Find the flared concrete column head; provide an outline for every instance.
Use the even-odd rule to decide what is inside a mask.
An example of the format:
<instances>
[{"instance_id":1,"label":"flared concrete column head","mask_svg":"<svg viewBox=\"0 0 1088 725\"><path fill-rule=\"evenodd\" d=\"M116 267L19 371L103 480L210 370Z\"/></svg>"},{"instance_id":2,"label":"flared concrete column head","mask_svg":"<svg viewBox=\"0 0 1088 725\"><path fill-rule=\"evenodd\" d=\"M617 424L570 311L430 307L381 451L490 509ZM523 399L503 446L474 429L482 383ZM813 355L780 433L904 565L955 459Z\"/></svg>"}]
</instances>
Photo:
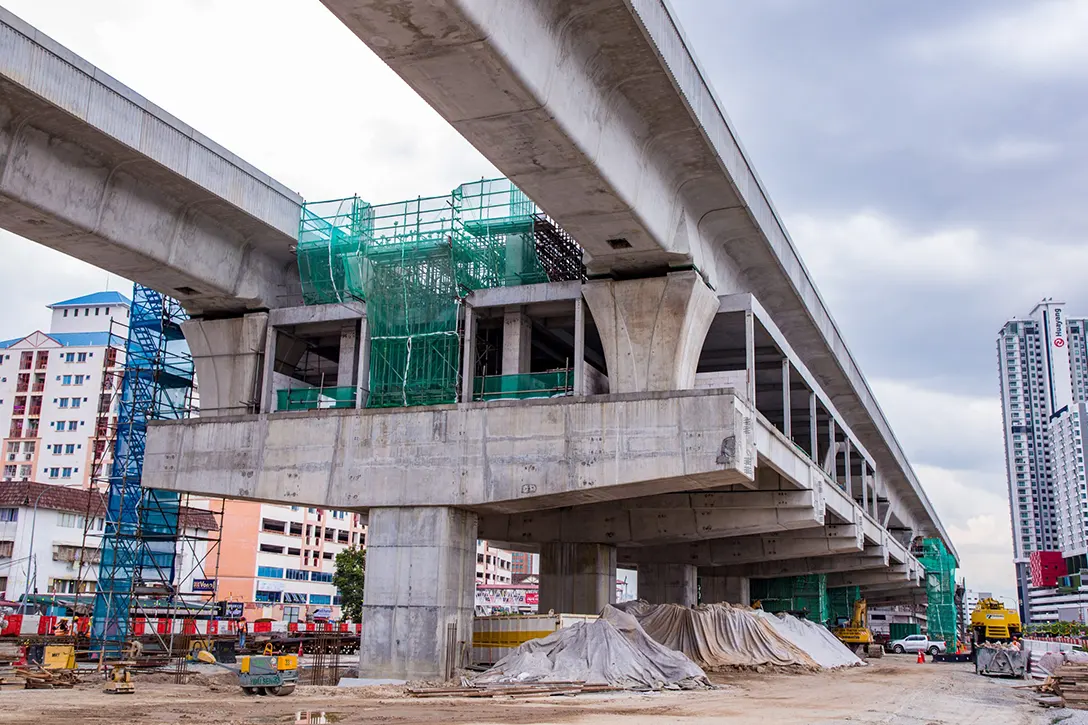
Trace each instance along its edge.
<instances>
[{"instance_id":1,"label":"flared concrete column head","mask_svg":"<svg viewBox=\"0 0 1088 725\"><path fill-rule=\"evenodd\" d=\"M260 394L259 385L269 317L265 311L227 319L205 320L196 319L183 322L181 327L193 358L197 385L200 397L201 418L251 413L249 402L256 402Z\"/></svg>"},{"instance_id":2,"label":"flared concrete column head","mask_svg":"<svg viewBox=\"0 0 1088 725\"><path fill-rule=\"evenodd\" d=\"M541 553L539 599L538 611L545 613L550 610L560 613L597 614L608 604L614 604L616 595L616 569L617 555L615 546L596 544L547 543L542 546Z\"/></svg>"},{"instance_id":3,"label":"flared concrete column head","mask_svg":"<svg viewBox=\"0 0 1088 725\"><path fill-rule=\"evenodd\" d=\"M660 277L619 281L607 280L589 282L583 286L583 295L590 308L603 345L608 369L610 393L680 390L693 388L696 370L705 338L719 306L717 297L694 271L683 271Z\"/></svg>"}]
</instances>

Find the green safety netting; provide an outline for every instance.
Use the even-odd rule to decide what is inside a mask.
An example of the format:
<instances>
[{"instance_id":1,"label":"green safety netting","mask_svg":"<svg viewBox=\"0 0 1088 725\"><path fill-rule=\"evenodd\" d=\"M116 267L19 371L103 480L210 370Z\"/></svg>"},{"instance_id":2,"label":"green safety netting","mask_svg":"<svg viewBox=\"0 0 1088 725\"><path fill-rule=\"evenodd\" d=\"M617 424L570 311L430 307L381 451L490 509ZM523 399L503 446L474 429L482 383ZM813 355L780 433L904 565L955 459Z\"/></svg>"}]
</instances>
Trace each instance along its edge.
<instances>
[{"instance_id":1,"label":"green safety netting","mask_svg":"<svg viewBox=\"0 0 1088 725\"><path fill-rule=\"evenodd\" d=\"M319 304L354 299L365 299L371 340L369 408L449 403L457 401L460 360L459 302L471 290L579 277L584 274L577 245L540 214L536 206L506 178L465 183L448 195L372 206L355 197L304 205L297 249L304 304ZM525 383L519 380L500 383L480 382L480 396L495 396ZM538 253L538 236L547 244L546 265Z\"/></svg>"},{"instance_id":2,"label":"green safety netting","mask_svg":"<svg viewBox=\"0 0 1088 725\"><path fill-rule=\"evenodd\" d=\"M474 379L473 400L518 399L549 397L569 394L573 387L573 373L570 369L550 372L488 376L484 377L478 376Z\"/></svg>"},{"instance_id":3,"label":"green safety netting","mask_svg":"<svg viewBox=\"0 0 1088 725\"><path fill-rule=\"evenodd\" d=\"M822 623L827 622L830 616L830 606L825 574L810 575L769 579L752 579L750 583L750 596L753 601L759 600L763 609L770 612L804 612L809 620Z\"/></svg>"},{"instance_id":4,"label":"green safety netting","mask_svg":"<svg viewBox=\"0 0 1088 725\"><path fill-rule=\"evenodd\" d=\"M306 305L335 303L364 297L363 289L351 261L362 250L374 217L370 206L357 197L306 203L301 213L297 251L303 300Z\"/></svg>"},{"instance_id":5,"label":"green safety netting","mask_svg":"<svg viewBox=\"0 0 1088 725\"><path fill-rule=\"evenodd\" d=\"M956 562L941 540L936 538L927 538L922 540L922 549L918 558L926 571L927 617L927 634L932 640L944 639L948 652L954 651L958 644L957 627L957 614L955 600L955 580Z\"/></svg>"},{"instance_id":6,"label":"green safety netting","mask_svg":"<svg viewBox=\"0 0 1088 725\"><path fill-rule=\"evenodd\" d=\"M861 597L859 586L831 588L827 590L830 616L829 621L834 624L838 624L842 619L848 622L852 619L855 604Z\"/></svg>"}]
</instances>

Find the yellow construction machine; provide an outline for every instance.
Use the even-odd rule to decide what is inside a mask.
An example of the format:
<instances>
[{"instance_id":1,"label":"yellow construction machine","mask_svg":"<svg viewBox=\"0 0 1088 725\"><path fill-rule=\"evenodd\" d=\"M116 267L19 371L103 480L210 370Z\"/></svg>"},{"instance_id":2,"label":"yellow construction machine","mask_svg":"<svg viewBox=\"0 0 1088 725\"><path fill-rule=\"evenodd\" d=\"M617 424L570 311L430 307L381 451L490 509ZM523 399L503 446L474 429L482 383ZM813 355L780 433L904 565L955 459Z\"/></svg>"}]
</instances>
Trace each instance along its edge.
<instances>
[{"instance_id":1,"label":"yellow construction machine","mask_svg":"<svg viewBox=\"0 0 1088 725\"><path fill-rule=\"evenodd\" d=\"M1021 620L1017 611L1008 609L998 600L991 598L984 598L979 600L971 615L971 628L974 644L981 644L985 642L1009 642L1020 638L1022 634Z\"/></svg>"},{"instance_id":2,"label":"yellow construction machine","mask_svg":"<svg viewBox=\"0 0 1088 725\"><path fill-rule=\"evenodd\" d=\"M865 599L855 600L852 619L842 626L832 628L831 631L836 637L857 654L872 657L882 657L884 653L883 646L874 642L873 635L868 625L867 603Z\"/></svg>"}]
</instances>

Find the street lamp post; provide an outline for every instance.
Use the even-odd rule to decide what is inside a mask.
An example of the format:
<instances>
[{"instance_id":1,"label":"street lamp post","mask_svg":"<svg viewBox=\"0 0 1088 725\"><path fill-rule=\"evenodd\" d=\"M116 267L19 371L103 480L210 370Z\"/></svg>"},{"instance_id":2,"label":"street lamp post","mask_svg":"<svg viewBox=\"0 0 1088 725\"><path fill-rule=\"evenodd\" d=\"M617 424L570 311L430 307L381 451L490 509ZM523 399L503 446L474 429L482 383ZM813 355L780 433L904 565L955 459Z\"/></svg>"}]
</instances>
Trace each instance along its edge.
<instances>
[{"instance_id":1,"label":"street lamp post","mask_svg":"<svg viewBox=\"0 0 1088 725\"><path fill-rule=\"evenodd\" d=\"M27 564L26 585L20 613L25 614L26 612L27 602L31 586L31 572L33 567L36 581L36 576L37 572L34 566L34 552L36 521L36 516L40 499L49 489L44 488L35 499L32 517L32 523L30 535L30 543Z\"/></svg>"}]
</instances>

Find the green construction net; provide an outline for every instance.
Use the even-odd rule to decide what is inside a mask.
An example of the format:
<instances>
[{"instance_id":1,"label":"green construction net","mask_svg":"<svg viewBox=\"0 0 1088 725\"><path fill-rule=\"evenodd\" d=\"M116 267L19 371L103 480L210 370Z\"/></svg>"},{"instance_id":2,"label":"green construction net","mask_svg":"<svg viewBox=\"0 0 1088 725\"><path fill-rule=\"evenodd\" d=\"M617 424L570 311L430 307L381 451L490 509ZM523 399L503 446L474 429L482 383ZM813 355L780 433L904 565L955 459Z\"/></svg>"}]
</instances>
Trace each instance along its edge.
<instances>
[{"instance_id":1,"label":"green construction net","mask_svg":"<svg viewBox=\"0 0 1088 725\"><path fill-rule=\"evenodd\" d=\"M473 400L522 399L550 397L569 394L573 387L573 370L561 370L559 371L510 375L478 376L474 379Z\"/></svg>"},{"instance_id":2,"label":"green construction net","mask_svg":"<svg viewBox=\"0 0 1088 725\"><path fill-rule=\"evenodd\" d=\"M922 540L922 547L918 557L926 572L927 616L927 636L934 640L940 639L945 641L947 650L952 653L958 644L957 627L958 620L955 602L955 580L956 562L941 540L936 538L927 538Z\"/></svg>"},{"instance_id":3,"label":"green construction net","mask_svg":"<svg viewBox=\"0 0 1088 725\"><path fill-rule=\"evenodd\" d=\"M350 260L361 251L373 220L370 206L357 197L346 198L305 204L301 213L297 252L303 300L306 305L334 303L363 298L363 290Z\"/></svg>"},{"instance_id":4,"label":"green construction net","mask_svg":"<svg viewBox=\"0 0 1088 725\"><path fill-rule=\"evenodd\" d=\"M371 340L369 408L453 403L457 400L460 360L460 302L468 292L478 289L534 283L582 275L580 248L541 214L535 205L506 178L464 183L449 195L371 206L356 197L304 205L297 249L304 304L320 304L355 299L365 299ZM553 386L554 381L480 381L479 398L504 397L504 393L526 384ZM546 242L547 266L538 255L538 236Z\"/></svg>"},{"instance_id":5,"label":"green construction net","mask_svg":"<svg viewBox=\"0 0 1088 725\"><path fill-rule=\"evenodd\" d=\"M843 587L829 588L827 592L829 605L829 620L832 624L837 625L843 622L848 622L853 618L854 604L861 598L860 587L854 586L850 587Z\"/></svg>"},{"instance_id":6,"label":"green construction net","mask_svg":"<svg viewBox=\"0 0 1088 725\"><path fill-rule=\"evenodd\" d=\"M291 411L321 409L326 408L349 408L354 407L356 396L356 389L353 385L345 387L319 387L288 389L277 391L277 411Z\"/></svg>"},{"instance_id":7,"label":"green construction net","mask_svg":"<svg viewBox=\"0 0 1088 725\"><path fill-rule=\"evenodd\" d=\"M760 600L763 610L771 612L804 612L809 620L822 623L827 622L830 616L830 608L825 574L768 579L752 579L750 583L750 593L752 601Z\"/></svg>"}]
</instances>

